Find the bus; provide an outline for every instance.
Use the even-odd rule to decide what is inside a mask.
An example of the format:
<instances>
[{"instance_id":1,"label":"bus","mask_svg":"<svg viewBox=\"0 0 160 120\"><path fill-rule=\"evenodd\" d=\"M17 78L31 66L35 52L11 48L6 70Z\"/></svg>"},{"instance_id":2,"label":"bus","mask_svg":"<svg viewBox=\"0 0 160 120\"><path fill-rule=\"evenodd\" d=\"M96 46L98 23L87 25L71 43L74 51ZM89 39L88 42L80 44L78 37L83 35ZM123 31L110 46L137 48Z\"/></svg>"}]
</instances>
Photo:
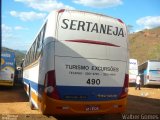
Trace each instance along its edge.
<instances>
[{"instance_id":1,"label":"bus","mask_svg":"<svg viewBox=\"0 0 160 120\"><path fill-rule=\"evenodd\" d=\"M66 10L62 9L51 12L42 26L35 38L33 43L25 56L23 64L23 75L24 87L29 97L29 102L32 109L39 109L43 114L62 115L75 115L96 114L119 113L124 112L127 104L128 86L128 42L126 25L119 19L118 19L103 15L89 12L73 10Z\"/></svg>"},{"instance_id":2,"label":"bus","mask_svg":"<svg viewBox=\"0 0 160 120\"><path fill-rule=\"evenodd\" d=\"M138 64L137 59L129 59L129 83L135 83L136 82L136 78L138 74Z\"/></svg>"},{"instance_id":3,"label":"bus","mask_svg":"<svg viewBox=\"0 0 160 120\"><path fill-rule=\"evenodd\" d=\"M0 86L13 86L14 84L14 79L16 66L15 53L10 51L2 51L1 55L1 59L0 74Z\"/></svg>"},{"instance_id":4,"label":"bus","mask_svg":"<svg viewBox=\"0 0 160 120\"><path fill-rule=\"evenodd\" d=\"M23 72L21 67L19 66L17 66L15 72L15 83L16 83L20 84L18 83L22 84L22 83L23 79L22 81L23 77Z\"/></svg>"},{"instance_id":5,"label":"bus","mask_svg":"<svg viewBox=\"0 0 160 120\"><path fill-rule=\"evenodd\" d=\"M141 78L142 81L142 85L160 85L160 61L156 60L149 60L145 62L138 66L139 71Z\"/></svg>"}]
</instances>

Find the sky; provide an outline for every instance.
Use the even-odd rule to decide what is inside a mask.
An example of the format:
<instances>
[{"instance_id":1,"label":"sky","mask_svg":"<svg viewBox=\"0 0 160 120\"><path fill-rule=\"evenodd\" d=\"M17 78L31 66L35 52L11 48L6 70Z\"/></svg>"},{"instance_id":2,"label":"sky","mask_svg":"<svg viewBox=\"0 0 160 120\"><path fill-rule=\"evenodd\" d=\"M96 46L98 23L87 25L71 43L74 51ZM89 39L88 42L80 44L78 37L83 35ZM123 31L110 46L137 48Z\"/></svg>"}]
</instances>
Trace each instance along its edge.
<instances>
[{"instance_id":1,"label":"sky","mask_svg":"<svg viewBox=\"0 0 160 120\"><path fill-rule=\"evenodd\" d=\"M33 42L35 37L43 23L48 14L53 10L62 9L69 9L86 11L98 13L117 18L121 19L126 25L131 26L130 28L130 32L136 32L140 31L144 29L149 29L154 28L160 26L160 0L2 0L2 17L1 15L2 22L1 26L2 30L2 46L16 50L28 50L30 46Z\"/></svg>"}]
</instances>

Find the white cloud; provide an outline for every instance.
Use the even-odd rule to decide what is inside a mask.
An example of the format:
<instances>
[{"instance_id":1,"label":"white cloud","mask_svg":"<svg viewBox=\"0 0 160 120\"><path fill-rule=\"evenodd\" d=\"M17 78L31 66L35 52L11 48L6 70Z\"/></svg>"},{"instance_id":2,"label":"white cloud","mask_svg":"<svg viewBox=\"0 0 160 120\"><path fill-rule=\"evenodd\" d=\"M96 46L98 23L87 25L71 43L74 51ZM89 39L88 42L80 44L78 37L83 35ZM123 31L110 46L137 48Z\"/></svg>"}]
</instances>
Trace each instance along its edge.
<instances>
[{"instance_id":1,"label":"white cloud","mask_svg":"<svg viewBox=\"0 0 160 120\"><path fill-rule=\"evenodd\" d=\"M61 8L66 9L74 9L74 8L68 5L64 5L63 3L59 2L56 0L15 0L15 2L21 2L34 9L41 11L45 11L49 12L56 9L63 9Z\"/></svg>"},{"instance_id":2,"label":"white cloud","mask_svg":"<svg viewBox=\"0 0 160 120\"><path fill-rule=\"evenodd\" d=\"M45 13L37 13L32 11L30 12L20 12L14 11L10 11L10 14L15 17L17 17L24 21L31 21L44 18L46 15Z\"/></svg>"},{"instance_id":3,"label":"white cloud","mask_svg":"<svg viewBox=\"0 0 160 120\"><path fill-rule=\"evenodd\" d=\"M136 23L142 27L144 28L142 29L148 29L153 28L159 26L160 26L160 16L148 16L141 18L136 21Z\"/></svg>"},{"instance_id":4,"label":"white cloud","mask_svg":"<svg viewBox=\"0 0 160 120\"><path fill-rule=\"evenodd\" d=\"M11 40L16 39L16 36L11 32L13 31L12 27L8 26L4 24L1 25L2 33L2 41Z\"/></svg>"},{"instance_id":5,"label":"white cloud","mask_svg":"<svg viewBox=\"0 0 160 120\"><path fill-rule=\"evenodd\" d=\"M19 26L11 27L7 25L3 24L1 25L2 31L2 41L6 41L15 40L19 39L20 35L19 37L18 35L14 33L16 29L17 30L27 30L29 29L21 26Z\"/></svg>"},{"instance_id":6,"label":"white cloud","mask_svg":"<svg viewBox=\"0 0 160 120\"><path fill-rule=\"evenodd\" d=\"M2 32L6 33L11 32L12 28L4 24L1 25Z\"/></svg>"},{"instance_id":7,"label":"white cloud","mask_svg":"<svg viewBox=\"0 0 160 120\"><path fill-rule=\"evenodd\" d=\"M6 41L10 41L19 39L18 36L13 35L15 34L10 33L4 34L2 32L2 42Z\"/></svg>"},{"instance_id":8,"label":"white cloud","mask_svg":"<svg viewBox=\"0 0 160 120\"><path fill-rule=\"evenodd\" d=\"M17 30L27 30L29 29L21 26L15 26L14 29Z\"/></svg>"},{"instance_id":9,"label":"white cloud","mask_svg":"<svg viewBox=\"0 0 160 120\"><path fill-rule=\"evenodd\" d=\"M28 30L29 29L21 26L18 26L12 27L5 24L3 24L1 25L2 31L2 46L7 47L13 49L24 49L24 50L28 49L31 44L32 43L27 43L22 40L25 38L23 38L19 32L19 31L17 32L20 34L16 34L17 29L18 30Z\"/></svg>"},{"instance_id":10,"label":"white cloud","mask_svg":"<svg viewBox=\"0 0 160 120\"><path fill-rule=\"evenodd\" d=\"M122 4L123 3L122 0L73 0L74 3L79 4L86 6L97 8L105 8L117 6Z\"/></svg>"}]
</instances>

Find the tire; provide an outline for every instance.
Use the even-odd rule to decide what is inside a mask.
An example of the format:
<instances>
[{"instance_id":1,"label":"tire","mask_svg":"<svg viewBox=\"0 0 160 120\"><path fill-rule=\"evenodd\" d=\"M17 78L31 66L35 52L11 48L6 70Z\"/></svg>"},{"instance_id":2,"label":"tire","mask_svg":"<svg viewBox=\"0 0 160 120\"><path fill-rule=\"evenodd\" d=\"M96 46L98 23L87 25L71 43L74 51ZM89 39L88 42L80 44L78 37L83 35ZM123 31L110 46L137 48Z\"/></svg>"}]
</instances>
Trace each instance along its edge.
<instances>
[{"instance_id":1,"label":"tire","mask_svg":"<svg viewBox=\"0 0 160 120\"><path fill-rule=\"evenodd\" d=\"M42 99L41 106L41 110L42 114L47 115L46 108L45 100L44 102ZM44 98L44 97L43 96L43 98Z\"/></svg>"}]
</instances>

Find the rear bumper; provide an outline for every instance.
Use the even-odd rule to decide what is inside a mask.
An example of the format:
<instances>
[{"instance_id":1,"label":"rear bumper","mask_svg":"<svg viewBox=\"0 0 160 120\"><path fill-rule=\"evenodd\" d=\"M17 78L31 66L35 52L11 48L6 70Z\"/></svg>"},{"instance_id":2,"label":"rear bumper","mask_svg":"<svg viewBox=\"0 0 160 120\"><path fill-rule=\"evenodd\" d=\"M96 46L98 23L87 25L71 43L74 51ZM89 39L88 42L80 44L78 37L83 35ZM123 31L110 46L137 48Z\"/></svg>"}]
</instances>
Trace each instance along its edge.
<instances>
[{"instance_id":1,"label":"rear bumper","mask_svg":"<svg viewBox=\"0 0 160 120\"><path fill-rule=\"evenodd\" d=\"M121 100L104 101L93 102L83 101L82 102L76 101L70 101L56 100L49 97L45 95L45 100L46 101L42 102L46 104L43 104L43 114L61 115L89 115L95 114L93 115L115 113L120 113L124 112L126 108L127 98L119 99ZM99 107L97 108L99 109L90 110L86 110L87 106Z\"/></svg>"},{"instance_id":2,"label":"rear bumper","mask_svg":"<svg viewBox=\"0 0 160 120\"><path fill-rule=\"evenodd\" d=\"M160 80L149 80L148 84L147 82L146 85L160 85Z\"/></svg>"},{"instance_id":3,"label":"rear bumper","mask_svg":"<svg viewBox=\"0 0 160 120\"><path fill-rule=\"evenodd\" d=\"M10 80L0 80L0 86L13 86L14 84L14 82Z\"/></svg>"}]
</instances>

